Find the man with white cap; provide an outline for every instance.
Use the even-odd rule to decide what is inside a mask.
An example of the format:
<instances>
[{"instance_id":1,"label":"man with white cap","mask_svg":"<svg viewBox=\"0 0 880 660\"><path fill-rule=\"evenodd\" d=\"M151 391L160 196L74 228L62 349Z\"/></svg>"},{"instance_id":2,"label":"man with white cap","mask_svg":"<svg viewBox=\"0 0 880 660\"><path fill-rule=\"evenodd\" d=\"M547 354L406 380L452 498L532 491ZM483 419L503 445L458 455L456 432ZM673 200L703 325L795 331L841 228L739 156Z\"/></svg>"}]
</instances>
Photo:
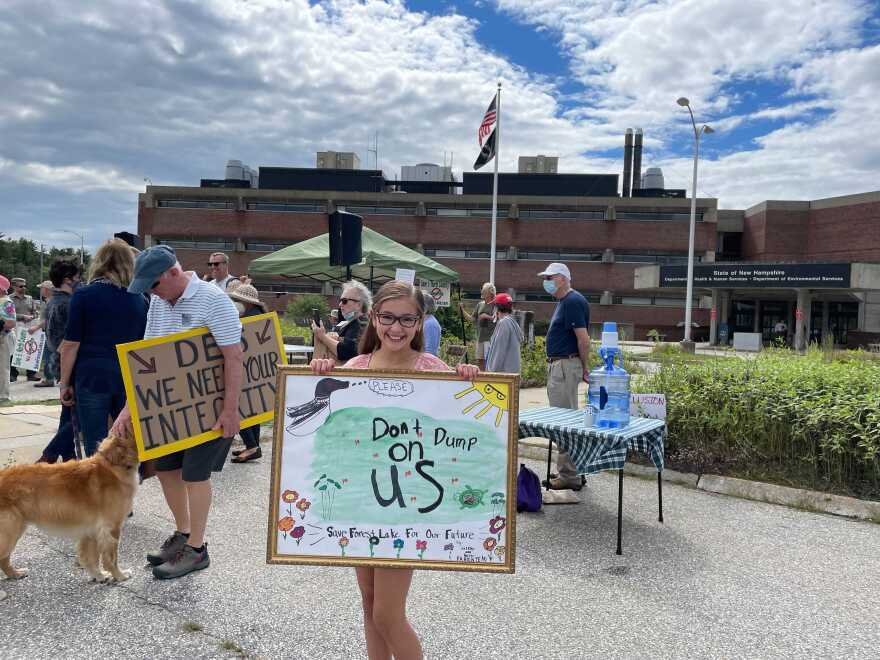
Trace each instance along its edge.
<instances>
[{"instance_id":1,"label":"man with white cap","mask_svg":"<svg viewBox=\"0 0 880 660\"><path fill-rule=\"evenodd\" d=\"M542 278L544 290L558 301L551 320L546 338L546 346L548 367L547 378L547 393L551 406L575 409L579 408L577 398L579 384L588 379L590 338L588 333L590 314L588 303L584 296L571 288L571 275L567 265L560 263L552 263L537 275ZM557 458L558 476L550 478L549 488L581 490L582 481L568 453L560 451Z\"/></svg>"},{"instance_id":2,"label":"man with white cap","mask_svg":"<svg viewBox=\"0 0 880 660\"><path fill-rule=\"evenodd\" d=\"M167 503L175 519L176 531L163 543L159 552L147 554L147 560L153 567L154 578L165 579L180 577L190 572L207 568L210 563L204 537L212 499L210 474L221 469L234 436L240 430L239 403L243 373L241 339L241 325L234 304L221 289L200 279L195 273L184 271L171 247L159 244L144 251L136 258L134 276L127 291L140 295L148 291L152 294L144 338L162 337L184 330L207 326L223 358L224 400L214 430L221 430L221 437L156 459L157 474ZM127 404L116 421L110 433L131 432L131 418Z\"/></svg>"}]
</instances>

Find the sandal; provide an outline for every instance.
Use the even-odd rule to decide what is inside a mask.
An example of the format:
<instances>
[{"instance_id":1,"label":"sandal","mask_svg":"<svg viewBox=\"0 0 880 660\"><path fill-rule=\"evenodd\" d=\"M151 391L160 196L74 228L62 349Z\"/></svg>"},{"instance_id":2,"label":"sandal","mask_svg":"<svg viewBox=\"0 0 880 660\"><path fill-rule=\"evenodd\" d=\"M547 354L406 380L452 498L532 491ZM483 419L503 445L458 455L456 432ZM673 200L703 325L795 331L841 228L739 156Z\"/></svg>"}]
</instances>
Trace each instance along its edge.
<instances>
[{"instance_id":1,"label":"sandal","mask_svg":"<svg viewBox=\"0 0 880 660\"><path fill-rule=\"evenodd\" d=\"M244 450L230 460L233 463L243 463L258 459L262 457L262 452L260 447L257 447L252 450ZM251 451L252 453L247 454L243 453L246 451Z\"/></svg>"}]
</instances>

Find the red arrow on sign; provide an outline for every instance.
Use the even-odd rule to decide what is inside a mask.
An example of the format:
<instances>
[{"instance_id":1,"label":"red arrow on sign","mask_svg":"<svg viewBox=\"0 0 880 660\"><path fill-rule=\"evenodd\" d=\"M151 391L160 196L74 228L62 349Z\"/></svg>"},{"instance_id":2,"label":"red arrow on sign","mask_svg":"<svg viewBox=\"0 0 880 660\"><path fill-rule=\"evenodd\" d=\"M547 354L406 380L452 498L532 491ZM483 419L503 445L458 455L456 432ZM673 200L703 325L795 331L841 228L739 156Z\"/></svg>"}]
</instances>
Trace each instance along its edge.
<instances>
[{"instance_id":1,"label":"red arrow on sign","mask_svg":"<svg viewBox=\"0 0 880 660\"><path fill-rule=\"evenodd\" d=\"M267 319L263 328L262 332L257 332L256 337L259 344L262 345L271 340L270 327L272 322L271 319Z\"/></svg>"},{"instance_id":2,"label":"red arrow on sign","mask_svg":"<svg viewBox=\"0 0 880 660\"><path fill-rule=\"evenodd\" d=\"M140 357L133 351L129 351L129 356L135 360L145 368L138 370L138 374L153 374L157 372L156 363L156 358L154 357L147 361Z\"/></svg>"}]
</instances>

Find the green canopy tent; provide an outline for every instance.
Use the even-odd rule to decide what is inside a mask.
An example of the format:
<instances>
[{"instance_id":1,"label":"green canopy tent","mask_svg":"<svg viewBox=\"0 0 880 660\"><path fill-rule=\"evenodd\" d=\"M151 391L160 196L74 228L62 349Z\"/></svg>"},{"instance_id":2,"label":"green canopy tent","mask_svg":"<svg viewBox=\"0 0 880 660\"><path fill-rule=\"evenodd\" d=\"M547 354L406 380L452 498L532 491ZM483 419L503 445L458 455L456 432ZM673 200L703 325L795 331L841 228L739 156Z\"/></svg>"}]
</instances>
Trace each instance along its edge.
<instances>
[{"instance_id":1,"label":"green canopy tent","mask_svg":"<svg viewBox=\"0 0 880 660\"><path fill-rule=\"evenodd\" d=\"M362 262L351 266L351 275L359 280L373 282L394 279L396 268L414 269L417 278L445 283L458 281L458 274L449 268L364 226L362 232ZM248 269L248 276L280 276L286 278L310 278L315 280L343 282L346 278L346 266L329 266L329 235L325 233L253 260Z\"/></svg>"}]
</instances>

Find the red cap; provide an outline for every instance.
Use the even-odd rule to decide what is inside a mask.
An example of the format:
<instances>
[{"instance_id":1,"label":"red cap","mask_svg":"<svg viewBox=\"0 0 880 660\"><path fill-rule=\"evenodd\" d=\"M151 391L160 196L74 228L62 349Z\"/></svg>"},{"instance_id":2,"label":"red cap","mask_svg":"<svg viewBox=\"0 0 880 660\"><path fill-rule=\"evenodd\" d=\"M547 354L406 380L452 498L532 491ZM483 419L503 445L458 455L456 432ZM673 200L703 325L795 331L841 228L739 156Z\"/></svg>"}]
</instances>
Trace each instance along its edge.
<instances>
[{"instance_id":1,"label":"red cap","mask_svg":"<svg viewBox=\"0 0 880 660\"><path fill-rule=\"evenodd\" d=\"M513 302L512 298L509 294L503 293L498 293L492 301L492 304L507 306L512 306Z\"/></svg>"}]
</instances>

